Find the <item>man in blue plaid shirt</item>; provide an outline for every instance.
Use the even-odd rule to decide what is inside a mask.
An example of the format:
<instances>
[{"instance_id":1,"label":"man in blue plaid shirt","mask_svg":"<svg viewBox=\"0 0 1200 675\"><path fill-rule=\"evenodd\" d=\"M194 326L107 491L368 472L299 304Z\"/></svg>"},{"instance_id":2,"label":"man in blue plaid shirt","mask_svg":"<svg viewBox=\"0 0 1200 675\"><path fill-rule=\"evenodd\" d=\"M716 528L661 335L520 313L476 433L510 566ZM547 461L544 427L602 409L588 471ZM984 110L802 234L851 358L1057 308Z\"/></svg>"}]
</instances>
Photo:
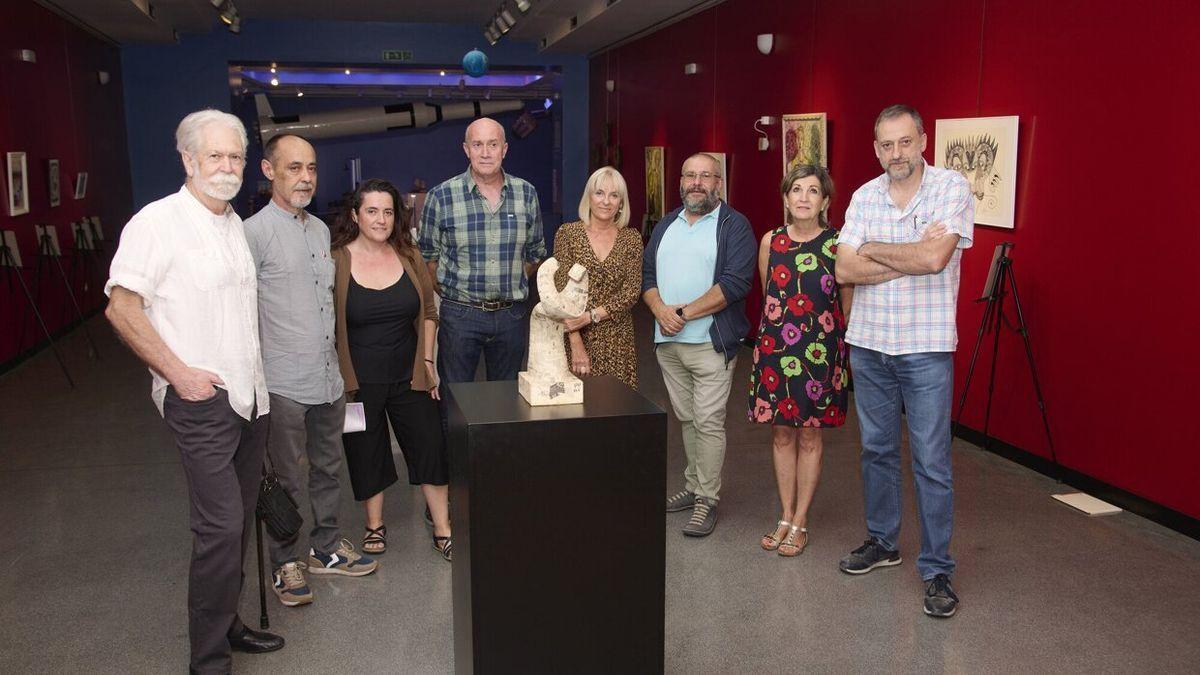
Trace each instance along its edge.
<instances>
[{"instance_id":1,"label":"man in blue plaid shirt","mask_svg":"<svg viewBox=\"0 0 1200 675\"><path fill-rule=\"evenodd\" d=\"M546 253L539 201L535 189L529 182L505 173L500 165L508 150L503 127L491 118L480 118L467 127L463 148L469 160L469 170L434 187L428 194L421 217L419 245L442 300L438 338L440 371L445 382L473 382L481 353L485 360L488 380L516 380L527 348L527 317L528 277Z\"/></svg>"}]
</instances>

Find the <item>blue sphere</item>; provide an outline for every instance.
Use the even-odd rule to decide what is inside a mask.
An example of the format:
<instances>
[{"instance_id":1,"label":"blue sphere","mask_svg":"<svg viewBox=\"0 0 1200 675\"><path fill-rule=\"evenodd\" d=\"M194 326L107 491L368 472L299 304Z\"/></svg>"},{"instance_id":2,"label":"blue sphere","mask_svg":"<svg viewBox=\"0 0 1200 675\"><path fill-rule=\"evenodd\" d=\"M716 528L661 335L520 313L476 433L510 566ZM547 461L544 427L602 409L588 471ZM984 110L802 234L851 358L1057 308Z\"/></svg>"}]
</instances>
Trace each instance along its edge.
<instances>
[{"instance_id":1,"label":"blue sphere","mask_svg":"<svg viewBox=\"0 0 1200 675\"><path fill-rule=\"evenodd\" d=\"M487 73L489 64L487 56L476 48L464 55L462 63L463 68L466 74L472 77L480 77Z\"/></svg>"}]
</instances>

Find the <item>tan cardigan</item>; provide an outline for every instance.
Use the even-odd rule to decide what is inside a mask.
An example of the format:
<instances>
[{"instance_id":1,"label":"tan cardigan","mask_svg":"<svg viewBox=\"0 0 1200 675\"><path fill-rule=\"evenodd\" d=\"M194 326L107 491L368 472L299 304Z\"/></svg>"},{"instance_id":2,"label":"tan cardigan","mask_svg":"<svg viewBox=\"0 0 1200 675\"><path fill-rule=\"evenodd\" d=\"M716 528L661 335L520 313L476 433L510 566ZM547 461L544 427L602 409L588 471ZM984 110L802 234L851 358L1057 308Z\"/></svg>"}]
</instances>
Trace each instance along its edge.
<instances>
[{"instance_id":1,"label":"tan cardigan","mask_svg":"<svg viewBox=\"0 0 1200 675\"><path fill-rule=\"evenodd\" d=\"M437 339L432 335L428 335L424 329L424 320L439 320L434 298L434 292L427 267L414 246L407 254L399 254L405 273L413 281L419 297L420 310L413 323L418 339L411 386L413 390L428 391L432 386L425 369L425 347L428 340ZM335 265L334 301L336 317L336 330L335 337L340 369L347 393L357 391L359 386L349 353L345 310L351 273L351 253L346 247L332 250L331 256Z\"/></svg>"}]
</instances>

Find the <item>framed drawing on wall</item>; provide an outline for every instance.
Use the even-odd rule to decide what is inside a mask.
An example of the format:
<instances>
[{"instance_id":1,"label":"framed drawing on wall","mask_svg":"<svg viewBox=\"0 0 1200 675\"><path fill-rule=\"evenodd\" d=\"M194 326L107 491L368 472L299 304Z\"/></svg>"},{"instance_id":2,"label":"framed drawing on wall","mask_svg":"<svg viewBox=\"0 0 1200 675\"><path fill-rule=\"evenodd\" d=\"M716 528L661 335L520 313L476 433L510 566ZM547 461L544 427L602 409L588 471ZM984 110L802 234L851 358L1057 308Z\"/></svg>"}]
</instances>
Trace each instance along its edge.
<instances>
[{"instance_id":1,"label":"framed drawing on wall","mask_svg":"<svg viewBox=\"0 0 1200 675\"><path fill-rule=\"evenodd\" d=\"M645 150L646 214L655 224L665 216L664 146L647 146Z\"/></svg>"},{"instance_id":2,"label":"framed drawing on wall","mask_svg":"<svg viewBox=\"0 0 1200 675\"><path fill-rule=\"evenodd\" d=\"M975 224L1012 229L1014 225L1017 160L1018 116L936 119L934 156L935 166L954 169L966 177L975 199Z\"/></svg>"},{"instance_id":3,"label":"framed drawing on wall","mask_svg":"<svg viewBox=\"0 0 1200 675\"><path fill-rule=\"evenodd\" d=\"M719 164L719 172L723 181L723 186L720 196L724 201L729 202L730 198L731 183L726 153L710 151L703 151L716 158Z\"/></svg>"},{"instance_id":4,"label":"framed drawing on wall","mask_svg":"<svg viewBox=\"0 0 1200 675\"><path fill-rule=\"evenodd\" d=\"M78 174L75 187L74 199L79 200L84 199L86 195L88 182L88 176L87 172L82 172Z\"/></svg>"},{"instance_id":5,"label":"framed drawing on wall","mask_svg":"<svg viewBox=\"0 0 1200 675\"><path fill-rule=\"evenodd\" d=\"M29 213L28 182L26 152L7 152L7 159L6 181L8 200L8 216L14 216Z\"/></svg>"},{"instance_id":6,"label":"framed drawing on wall","mask_svg":"<svg viewBox=\"0 0 1200 675\"><path fill-rule=\"evenodd\" d=\"M59 160L51 158L48 162L48 189L50 206L55 207L59 206L61 202L60 189L60 173Z\"/></svg>"},{"instance_id":7,"label":"framed drawing on wall","mask_svg":"<svg viewBox=\"0 0 1200 675\"><path fill-rule=\"evenodd\" d=\"M787 114L782 116L783 175L799 164L810 164L828 167L826 113L809 113L807 114Z\"/></svg>"}]
</instances>

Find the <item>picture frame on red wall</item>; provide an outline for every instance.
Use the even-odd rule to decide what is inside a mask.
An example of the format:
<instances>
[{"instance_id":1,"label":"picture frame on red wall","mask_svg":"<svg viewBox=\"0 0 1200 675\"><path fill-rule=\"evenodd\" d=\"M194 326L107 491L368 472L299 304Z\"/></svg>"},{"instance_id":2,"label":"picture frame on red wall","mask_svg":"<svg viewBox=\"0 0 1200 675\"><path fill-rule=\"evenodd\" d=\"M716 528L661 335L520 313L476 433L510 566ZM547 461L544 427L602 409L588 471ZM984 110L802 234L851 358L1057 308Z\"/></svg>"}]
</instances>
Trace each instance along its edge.
<instances>
[{"instance_id":1,"label":"picture frame on red wall","mask_svg":"<svg viewBox=\"0 0 1200 675\"><path fill-rule=\"evenodd\" d=\"M6 177L8 216L18 216L29 212L28 175L26 152L8 152L6 158Z\"/></svg>"},{"instance_id":2,"label":"picture frame on red wall","mask_svg":"<svg viewBox=\"0 0 1200 675\"><path fill-rule=\"evenodd\" d=\"M75 185L74 200L83 200L86 196L88 180L88 172L81 172L77 175L77 179Z\"/></svg>"},{"instance_id":3,"label":"picture frame on red wall","mask_svg":"<svg viewBox=\"0 0 1200 675\"><path fill-rule=\"evenodd\" d=\"M58 159L51 159L47 162L49 203L50 207L58 207L61 203L60 163Z\"/></svg>"},{"instance_id":4,"label":"picture frame on red wall","mask_svg":"<svg viewBox=\"0 0 1200 675\"><path fill-rule=\"evenodd\" d=\"M975 200L975 224L1013 230L1015 223L1015 212L1019 116L999 116L970 118L937 119L935 123L934 154L935 166L954 169L966 177Z\"/></svg>"}]
</instances>

